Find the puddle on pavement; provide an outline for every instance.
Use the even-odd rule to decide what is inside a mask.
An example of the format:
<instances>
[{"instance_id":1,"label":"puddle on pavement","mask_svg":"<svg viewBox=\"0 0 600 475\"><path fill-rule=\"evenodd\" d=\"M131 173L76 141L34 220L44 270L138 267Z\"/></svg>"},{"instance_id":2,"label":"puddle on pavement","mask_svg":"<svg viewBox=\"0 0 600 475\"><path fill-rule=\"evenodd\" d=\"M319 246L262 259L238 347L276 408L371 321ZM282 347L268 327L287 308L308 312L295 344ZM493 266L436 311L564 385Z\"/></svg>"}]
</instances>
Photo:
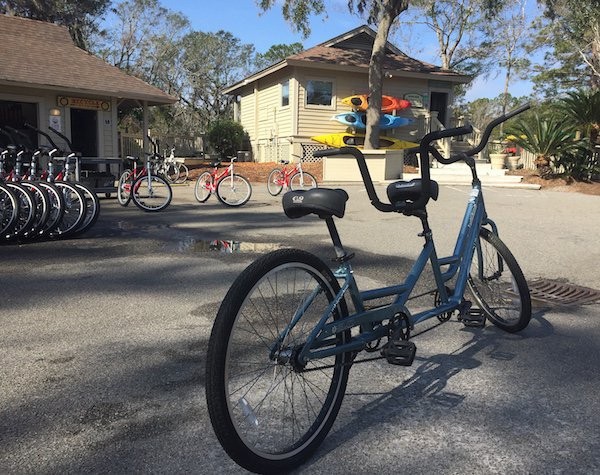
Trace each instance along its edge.
<instances>
[{"instance_id":1,"label":"puddle on pavement","mask_svg":"<svg viewBox=\"0 0 600 475\"><path fill-rule=\"evenodd\" d=\"M277 243L256 243L231 240L197 240L192 238L188 238L171 244L167 246L169 250L184 253L217 253L224 254L261 252L269 252L275 250L280 249L281 245Z\"/></svg>"}]
</instances>

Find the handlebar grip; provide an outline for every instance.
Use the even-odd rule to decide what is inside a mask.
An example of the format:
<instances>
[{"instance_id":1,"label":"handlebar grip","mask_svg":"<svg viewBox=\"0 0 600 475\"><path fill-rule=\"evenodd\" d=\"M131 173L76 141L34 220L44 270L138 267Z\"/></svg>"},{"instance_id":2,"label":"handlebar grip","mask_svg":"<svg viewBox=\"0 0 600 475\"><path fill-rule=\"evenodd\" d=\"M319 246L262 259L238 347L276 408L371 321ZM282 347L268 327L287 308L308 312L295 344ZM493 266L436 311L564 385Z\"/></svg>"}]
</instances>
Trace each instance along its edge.
<instances>
[{"instance_id":1,"label":"handlebar grip","mask_svg":"<svg viewBox=\"0 0 600 475\"><path fill-rule=\"evenodd\" d=\"M329 149L318 150L313 152L313 157L317 157L317 158L329 156L338 155L347 152L343 152L342 153L341 148L327 148Z\"/></svg>"}]
</instances>

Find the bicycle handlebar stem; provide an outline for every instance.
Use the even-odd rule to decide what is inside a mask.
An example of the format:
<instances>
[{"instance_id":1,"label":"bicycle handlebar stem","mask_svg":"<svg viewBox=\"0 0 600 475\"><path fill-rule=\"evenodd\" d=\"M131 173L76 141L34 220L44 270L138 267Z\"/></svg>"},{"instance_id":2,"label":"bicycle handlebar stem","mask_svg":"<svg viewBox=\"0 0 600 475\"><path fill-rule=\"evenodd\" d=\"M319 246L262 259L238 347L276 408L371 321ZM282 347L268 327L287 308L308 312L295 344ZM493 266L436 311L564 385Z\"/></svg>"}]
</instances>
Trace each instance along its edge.
<instances>
[{"instance_id":1,"label":"bicycle handlebar stem","mask_svg":"<svg viewBox=\"0 0 600 475\"><path fill-rule=\"evenodd\" d=\"M342 148L320 150L313 152L313 156L318 157L330 156L344 154L352 155L357 161L362 178L372 205L377 209L384 212L398 211L398 209L391 204L387 203L382 203L379 199L375 190L374 185L363 154L360 150L354 147L340 147Z\"/></svg>"}]
</instances>

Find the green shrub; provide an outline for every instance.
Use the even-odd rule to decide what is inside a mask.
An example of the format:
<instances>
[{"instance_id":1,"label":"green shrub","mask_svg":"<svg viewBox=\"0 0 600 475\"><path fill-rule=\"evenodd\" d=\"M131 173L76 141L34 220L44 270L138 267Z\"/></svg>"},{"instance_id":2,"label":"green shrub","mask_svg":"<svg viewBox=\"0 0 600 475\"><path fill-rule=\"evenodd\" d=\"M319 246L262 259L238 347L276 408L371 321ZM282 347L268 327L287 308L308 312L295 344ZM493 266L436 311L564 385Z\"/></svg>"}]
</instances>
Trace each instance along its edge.
<instances>
[{"instance_id":1,"label":"green shrub","mask_svg":"<svg viewBox=\"0 0 600 475\"><path fill-rule=\"evenodd\" d=\"M245 132L241 124L231 120L218 120L211 125L206 136L209 146L218 154L223 158L236 155L237 151L241 150L246 136Z\"/></svg>"}]
</instances>

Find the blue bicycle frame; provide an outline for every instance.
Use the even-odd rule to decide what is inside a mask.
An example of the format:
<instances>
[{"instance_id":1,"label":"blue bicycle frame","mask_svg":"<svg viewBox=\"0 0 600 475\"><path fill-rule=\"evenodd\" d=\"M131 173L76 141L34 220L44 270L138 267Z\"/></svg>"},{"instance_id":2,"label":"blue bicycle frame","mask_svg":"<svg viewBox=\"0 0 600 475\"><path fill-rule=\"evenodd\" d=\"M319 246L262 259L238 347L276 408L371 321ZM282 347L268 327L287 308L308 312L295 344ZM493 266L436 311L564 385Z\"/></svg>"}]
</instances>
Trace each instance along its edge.
<instances>
[{"instance_id":1,"label":"blue bicycle frame","mask_svg":"<svg viewBox=\"0 0 600 475\"><path fill-rule=\"evenodd\" d=\"M486 214L480 183L476 181L473 186L452 256L438 258L431 230L426 226L423 234L425 244L404 282L399 285L364 291L359 290L353 274L352 267L348 261L342 262L334 274L342 282L341 288L307 339L299 355L299 361L304 363L309 360L322 358L347 352L364 350L369 342L388 336L389 327L381 323L398 315L407 316L407 323L410 327L429 319L459 309L462 304L474 252L479 248L478 238L481 225L488 225L496 232L496 227ZM432 268L440 303L434 308L411 315L405 305L428 262ZM346 294L349 294L357 313L331 322L330 317ZM296 313L288 328L281 333L280 339L299 321L304 311L320 291L316 291ZM367 310L364 302L390 296L396 296L392 304ZM341 345L336 338L336 334L360 326L360 333ZM454 291L449 296L445 284L457 275Z\"/></svg>"}]
</instances>

